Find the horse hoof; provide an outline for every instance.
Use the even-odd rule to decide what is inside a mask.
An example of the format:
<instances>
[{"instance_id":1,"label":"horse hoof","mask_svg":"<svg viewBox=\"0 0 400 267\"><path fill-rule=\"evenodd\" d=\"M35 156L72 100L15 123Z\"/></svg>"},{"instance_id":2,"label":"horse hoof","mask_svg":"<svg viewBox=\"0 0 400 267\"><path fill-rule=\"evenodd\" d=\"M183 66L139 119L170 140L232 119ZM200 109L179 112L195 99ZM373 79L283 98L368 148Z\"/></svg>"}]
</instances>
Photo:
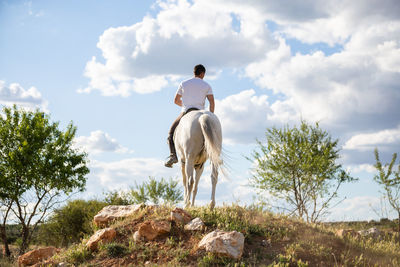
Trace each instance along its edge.
<instances>
[{"instance_id":1,"label":"horse hoof","mask_svg":"<svg viewBox=\"0 0 400 267\"><path fill-rule=\"evenodd\" d=\"M215 203L212 202L209 204L210 210L213 210L215 206Z\"/></svg>"}]
</instances>

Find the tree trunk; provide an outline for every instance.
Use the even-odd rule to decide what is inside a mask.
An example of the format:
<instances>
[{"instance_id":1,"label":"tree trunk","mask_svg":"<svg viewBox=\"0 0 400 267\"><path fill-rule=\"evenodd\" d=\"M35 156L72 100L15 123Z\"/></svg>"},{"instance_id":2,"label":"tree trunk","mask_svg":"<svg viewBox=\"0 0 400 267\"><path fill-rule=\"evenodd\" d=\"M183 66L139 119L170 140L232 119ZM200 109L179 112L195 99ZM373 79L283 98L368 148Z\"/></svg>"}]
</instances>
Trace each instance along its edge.
<instances>
[{"instance_id":1,"label":"tree trunk","mask_svg":"<svg viewBox=\"0 0 400 267\"><path fill-rule=\"evenodd\" d=\"M400 212L398 212L398 229L399 237L398 241L400 244Z\"/></svg>"},{"instance_id":2,"label":"tree trunk","mask_svg":"<svg viewBox=\"0 0 400 267\"><path fill-rule=\"evenodd\" d=\"M1 225L0 228L0 232L1 238L3 242L3 252L4 256L9 257L11 256L11 253L9 249L7 238L6 232L5 225Z\"/></svg>"},{"instance_id":3,"label":"tree trunk","mask_svg":"<svg viewBox=\"0 0 400 267\"><path fill-rule=\"evenodd\" d=\"M22 225L22 233L21 238L22 240L19 251L19 255L21 255L25 253L28 248L29 244L29 227L25 225Z\"/></svg>"}]
</instances>

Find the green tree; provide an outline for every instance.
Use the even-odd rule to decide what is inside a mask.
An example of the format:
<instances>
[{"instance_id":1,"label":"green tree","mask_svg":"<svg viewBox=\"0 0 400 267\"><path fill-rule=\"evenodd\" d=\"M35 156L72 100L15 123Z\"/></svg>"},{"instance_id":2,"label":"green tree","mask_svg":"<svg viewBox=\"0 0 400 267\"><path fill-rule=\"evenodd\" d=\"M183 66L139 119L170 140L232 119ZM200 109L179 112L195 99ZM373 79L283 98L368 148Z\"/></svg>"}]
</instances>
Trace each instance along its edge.
<instances>
[{"instance_id":1,"label":"green tree","mask_svg":"<svg viewBox=\"0 0 400 267\"><path fill-rule=\"evenodd\" d=\"M153 177L149 177L149 181L145 182L140 185L136 184L128 193L128 197L132 203L137 204L142 203L146 203L150 201L155 204L161 204L159 203L167 204L171 205L183 200L182 191L178 187L179 182L175 180L171 179L167 182L163 177L159 182Z\"/></svg>"},{"instance_id":2,"label":"green tree","mask_svg":"<svg viewBox=\"0 0 400 267\"><path fill-rule=\"evenodd\" d=\"M7 227L7 220L8 216L11 211L12 204L12 200L6 199L2 199L0 196L0 211L1 219L0 224L1 222L0 229L0 237L3 243L4 247L4 252L5 256L10 257L11 253L8 244L8 239L6 227Z\"/></svg>"},{"instance_id":3,"label":"green tree","mask_svg":"<svg viewBox=\"0 0 400 267\"><path fill-rule=\"evenodd\" d=\"M128 198L128 194L121 191L115 190L111 190L102 194L104 194L104 202L108 204L109 205L128 205L132 204L130 199Z\"/></svg>"},{"instance_id":4,"label":"green tree","mask_svg":"<svg viewBox=\"0 0 400 267\"><path fill-rule=\"evenodd\" d=\"M374 176L374 180L383 187L384 191L389 203L397 214L399 219L398 224L398 230L400 234L400 163L398 166L398 170L394 172L393 167L395 166L395 162L397 158L397 153L393 153L391 163L383 165L380 160L378 149L376 148L374 151L376 162L376 164L374 165L378 172L378 174Z\"/></svg>"},{"instance_id":5,"label":"green tree","mask_svg":"<svg viewBox=\"0 0 400 267\"><path fill-rule=\"evenodd\" d=\"M48 220L44 223L40 225L39 231L36 242L48 245L62 246L66 247L74 243L78 243L84 236L93 232L93 218L103 207L107 205L104 201L92 200L87 201L78 199L78 200L69 201L66 205L56 209L54 211Z\"/></svg>"},{"instance_id":6,"label":"green tree","mask_svg":"<svg viewBox=\"0 0 400 267\"><path fill-rule=\"evenodd\" d=\"M39 111L28 111L18 108L14 104L13 108L4 107L0 119L0 199L12 204L10 209L21 225L21 236L20 255L28 248L33 232L46 215L58 202L62 196L68 195L75 191L84 191L86 182L86 176L89 172L87 165L87 155L73 148L73 140L77 129L70 123L64 132L58 129L59 123L50 122L49 115Z\"/></svg>"},{"instance_id":7,"label":"green tree","mask_svg":"<svg viewBox=\"0 0 400 267\"><path fill-rule=\"evenodd\" d=\"M250 180L250 184L254 187L261 190L261 198L264 191L268 191L275 197L285 200L289 208L290 214L294 214L308 221L315 222L327 213L330 203L337 195L337 191L342 183L356 180L347 174L340 164L336 162L339 157L339 151L337 148L338 140L333 140L328 133L320 128L317 122L315 126L308 125L306 121L302 121L300 127L292 127L286 126L280 129L274 127L266 130L266 145L257 140L259 150L254 150L252 154L248 159L255 162L255 166L253 176Z\"/></svg>"}]
</instances>

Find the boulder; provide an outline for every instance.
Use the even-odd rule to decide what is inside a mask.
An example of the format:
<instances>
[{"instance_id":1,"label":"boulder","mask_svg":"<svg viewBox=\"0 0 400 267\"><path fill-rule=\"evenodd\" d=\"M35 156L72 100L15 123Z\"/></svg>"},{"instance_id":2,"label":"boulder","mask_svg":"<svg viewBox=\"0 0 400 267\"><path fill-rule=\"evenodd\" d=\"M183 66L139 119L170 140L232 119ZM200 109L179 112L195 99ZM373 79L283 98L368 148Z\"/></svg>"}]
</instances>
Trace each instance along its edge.
<instances>
[{"instance_id":1,"label":"boulder","mask_svg":"<svg viewBox=\"0 0 400 267\"><path fill-rule=\"evenodd\" d=\"M171 228L171 225L169 221L162 220L160 221L149 220L151 221L146 221L142 223L139 227L138 231L134 235L134 239L137 240L145 239L148 240L153 240L159 236L170 232Z\"/></svg>"},{"instance_id":2,"label":"boulder","mask_svg":"<svg viewBox=\"0 0 400 267\"><path fill-rule=\"evenodd\" d=\"M201 231L205 229L205 225L203 221L198 217L197 217L184 226L184 229L190 231Z\"/></svg>"},{"instance_id":3,"label":"boulder","mask_svg":"<svg viewBox=\"0 0 400 267\"><path fill-rule=\"evenodd\" d=\"M98 230L95 234L91 236L91 238L87 241L86 245L87 247L90 251L94 251L98 249L98 246L100 242L105 243L111 242L116 236L116 232L114 229L110 228L106 228L104 229Z\"/></svg>"},{"instance_id":4,"label":"boulder","mask_svg":"<svg viewBox=\"0 0 400 267\"><path fill-rule=\"evenodd\" d=\"M55 254L59 252L61 250L54 247L44 247L46 248L41 248L30 251L18 257L18 265L21 266L28 266L36 264L51 257Z\"/></svg>"},{"instance_id":5,"label":"boulder","mask_svg":"<svg viewBox=\"0 0 400 267\"><path fill-rule=\"evenodd\" d=\"M178 224L186 224L191 221L191 215L186 211L180 208L175 208L175 209L171 211L170 217L171 221L174 221Z\"/></svg>"},{"instance_id":6,"label":"boulder","mask_svg":"<svg viewBox=\"0 0 400 267\"><path fill-rule=\"evenodd\" d=\"M116 219L122 219L127 217L133 214L139 210L144 207L144 204L139 204L135 205L112 205L104 207L98 214L94 216L94 224L99 227L101 227L109 225L111 221L115 220Z\"/></svg>"},{"instance_id":7,"label":"boulder","mask_svg":"<svg viewBox=\"0 0 400 267\"><path fill-rule=\"evenodd\" d=\"M235 231L228 232L216 230L203 237L203 239L199 242L198 247L200 249L204 249L208 252L211 252L220 255L230 257L236 259L241 258L243 252L244 244L244 237L242 233Z\"/></svg>"},{"instance_id":8,"label":"boulder","mask_svg":"<svg viewBox=\"0 0 400 267\"><path fill-rule=\"evenodd\" d=\"M359 237L360 235L359 233L352 229L341 229L337 230L335 234L339 237L343 238L344 237L348 236L355 237Z\"/></svg>"}]
</instances>

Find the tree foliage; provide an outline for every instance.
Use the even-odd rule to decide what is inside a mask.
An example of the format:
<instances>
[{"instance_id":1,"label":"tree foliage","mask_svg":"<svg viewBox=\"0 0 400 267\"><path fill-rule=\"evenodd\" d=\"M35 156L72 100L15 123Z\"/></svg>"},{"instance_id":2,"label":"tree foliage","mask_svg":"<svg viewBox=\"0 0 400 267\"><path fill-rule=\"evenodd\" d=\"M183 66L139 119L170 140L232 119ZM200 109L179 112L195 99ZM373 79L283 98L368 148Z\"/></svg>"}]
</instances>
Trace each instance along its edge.
<instances>
[{"instance_id":1,"label":"tree foliage","mask_svg":"<svg viewBox=\"0 0 400 267\"><path fill-rule=\"evenodd\" d=\"M149 180L145 182L140 185L137 184L129 191L128 196L132 203L137 204L142 203L146 203L149 201L155 204L169 204L171 205L183 200L182 191L178 187L179 182L175 180L171 179L167 182L163 177L159 182L153 177L149 177Z\"/></svg>"},{"instance_id":2,"label":"tree foliage","mask_svg":"<svg viewBox=\"0 0 400 267\"><path fill-rule=\"evenodd\" d=\"M116 190L111 190L102 194L104 194L104 202L108 204L109 205L128 205L132 204L132 201L128 198L127 194L122 191Z\"/></svg>"},{"instance_id":3,"label":"tree foliage","mask_svg":"<svg viewBox=\"0 0 400 267\"><path fill-rule=\"evenodd\" d=\"M14 104L13 108L4 107L0 119L0 199L10 205L10 209L17 220L22 226L20 253L24 252L28 246L37 225L54 206L61 196L70 194L74 191L84 191L86 182L86 174L90 173L86 165L87 161L87 155L73 148L73 140L77 129L70 122L65 131L59 130L59 124L51 121L49 115L39 111L28 111L18 108Z\"/></svg>"},{"instance_id":4,"label":"tree foliage","mask_svg":"<svg viewBox=\"0 0 400 267\"><path fill-rule=\"evenodd\" d=\"M399 220L398 223L398 230L400 233L400 163L398 166L398 171L393 170L397 157L397 153L392 154L392 159L389 164L383 164L380 160L378 149L376 148L374 151L376 162L375 167L379 173L374 176L374 180L383 187L384 191L389 203L394 210L398 215Z\"/></svg>"},{"instance_id":5,"label":"tree foliage","mask_svg":"<svg viewBox=\"0 0 400 267\"><path fill-rule=\"evenodd\" d=\"M281 129L273 127L266 130L266 145L257 140L259 150L255 150L249 160L255 161L255 165L253 176L250 180L250 184L256 188L261 189L261 192L267 191L277 198L285 200L290 209L291 213L310 221L314 222L321 218L326 213L330 203L337 195L337 191L342 183L356 180L350 177L337 161L339 157L339 149L337 149L338 140L332 140L330 135L319 127L318 123L313 126L302 120L300 127L292 127L286 126Z\"/></svg>"},{"instance_id":6,"label":"tree foliage","mask_svg":"<svg viewBox=\"0 0 400 267\"><path fill-rule=\"evenodd\" d=\"M130 188L127 192L120 190L112 190L105 193L104 201L108 204L113 205L126 205L135 204L146 203L150 202L154 204L163 204L172 205L177 203L183 199L182 191L179 187L179 181L171 179L167 180L163 178L159 180L153 177L149 177L149 179L141 184L135 183L135 186Z\"/></svg>"}]
</instances>

